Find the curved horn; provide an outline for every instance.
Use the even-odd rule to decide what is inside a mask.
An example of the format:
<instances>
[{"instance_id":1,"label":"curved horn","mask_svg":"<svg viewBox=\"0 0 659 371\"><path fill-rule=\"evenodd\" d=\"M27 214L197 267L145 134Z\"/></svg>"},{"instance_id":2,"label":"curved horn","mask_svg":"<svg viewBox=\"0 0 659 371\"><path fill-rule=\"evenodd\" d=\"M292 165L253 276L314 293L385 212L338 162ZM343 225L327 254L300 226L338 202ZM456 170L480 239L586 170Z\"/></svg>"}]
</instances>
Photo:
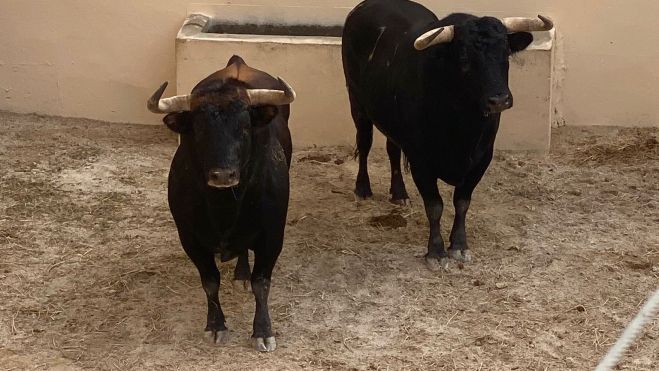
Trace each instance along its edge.
<instances>
[{"instance_id":1,"label":"curved horn","mask_svg":"<svg viewBox=\"0 0 659 371\"><path fill-rule=\"evenodd\" d=\"M290 85L280 77L278 77L279 82L284 86L284 90L258 89L247 89L246 91L252 105L256 106L261 105L286 105L292 103L296 97L296 93Z\"/></svg>"},{"instance_id":2,"label":"curved horn","mask_svg":"<svg viewBox=\"0 0 659 371\"><path fill-rule=\"evenodd\" d=\"M431 46L443 43L447 43L452 41L454 36L454 26L452 25L431 30L425 33L416 39L414 45L415 49L420 51L425 49Z\"/></svg>"},{"instance_id":3,"label":"curved horn","mask_svg":"<svg viewBox=\"0 0 659 371\"><path fill-rule=\"evenodd\" d=\"M183 111L190 111L190 95L183 95L166 98L161 99L162 95L168 84L168 82L164 82L158 90L151 96L147 102L147 108L154 113L167 113Z\"/></svg>"},{"instance_id":4,"label":"curved horn","mask_svg":"<svg viewBox=\"0 0 659 371\"><path fill-rule=\"evenodd\" d=\"M515 32L547 31L551 30L554 26L552 20L548 18L538 14L538 18L510 17L501 19L502 22L506 27L510 33Z\"/></svg>"}]
</instances>

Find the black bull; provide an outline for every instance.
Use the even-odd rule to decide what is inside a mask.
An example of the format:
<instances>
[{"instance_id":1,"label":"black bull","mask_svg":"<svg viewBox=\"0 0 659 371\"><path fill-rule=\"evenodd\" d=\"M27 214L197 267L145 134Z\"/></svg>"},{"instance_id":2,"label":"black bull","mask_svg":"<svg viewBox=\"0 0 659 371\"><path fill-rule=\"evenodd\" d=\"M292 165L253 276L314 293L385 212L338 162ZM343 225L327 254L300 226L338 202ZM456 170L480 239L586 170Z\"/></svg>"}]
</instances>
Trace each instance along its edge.
<instances>
[{"instance_id":1,"label":"black bull","mask_svg":"<svg viewBox=\"0 0 659 371\"><path fill-rule=\"evenodd\" d=\"M509 55L527 47L533 40L531 33L518 31L548 30L553 27L549 19L498 19L490 17L481 18L466 14L453 14L441 20L423 6L407 0L367 0L357 6L347 18L343 32L343 64L353 117L357 130L357 150L360 164L354 194L362 199L372 196L367 167L367 158L372 142L373 124L386 136L392 176L390 192L394 203L405 203L408 197L401 173L401 148L408 159L413 179L423 199L430 229L426 260L431 269L448 266L448 256L460 260L469 260L465 228L465 219L473 191L489 166L502 111L512 107L513 98L508 86ZM450 247L447 255L440 231L440 220L443 210L443 202L437 187L437 178L455 186L454 196L455 218L450 236Z\"/></svg>"},{"instance_id":2,"label":"black bull","mask_svg":"<svg viewBox=\"0 0 659 371\"><path fill-rule=\"evenodd\" d=\"M291 139L288 127L289 105L296 95L282 79L278 80L263 72L251 68L239 57L233 56L226 68L211 75L196 86L190 95L161 99L165 84L150 98L149 107L155 113L169 113L164 119L165 125L181 135L181 141L171 165L168 190L169 206L175 221L183 248L198 270L208 303L206 332L212 343L226 342L228 331L219 298L220 273L214 259L216 253L224 261L238 257L234 279L247 287L248 280L255 298L256 306L252 335L256 349L262 351L274 351L276 346L268 309L268 298L272 271L282 248L289 195L289 169L291 157ZM251 273L248 258L248 248L254 250L254 267Z\"/></svg>"}]
</instances>

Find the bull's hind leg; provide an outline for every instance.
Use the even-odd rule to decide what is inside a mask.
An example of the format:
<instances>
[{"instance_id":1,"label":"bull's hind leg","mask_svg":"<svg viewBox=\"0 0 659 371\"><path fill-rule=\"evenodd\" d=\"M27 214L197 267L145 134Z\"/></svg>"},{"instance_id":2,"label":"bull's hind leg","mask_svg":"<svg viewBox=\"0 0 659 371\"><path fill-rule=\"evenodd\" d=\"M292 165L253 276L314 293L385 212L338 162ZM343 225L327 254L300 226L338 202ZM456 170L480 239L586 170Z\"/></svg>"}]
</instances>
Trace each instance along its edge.
<instances>
[{"instance_id":1,"label":"bull's hind leg","mask_svg":"<svg viewBox=\"0 0 659 371\"><path fill-rule=\"evenodd\" d=\"M454 259L461 261L470 261L471 259L467 242L466 231L466 217L470 204L473 191L482 178L492 159L492 149L483 159L480 164L469 173L464 184L454 189L453 202L455 209L455 217L450 236L450 241L449 256Z\"/></svg>"},{"instance_id":2,"label":"bull's hind leg","mask_svg":"<svg viewBox=\"0 0 659 371\"><path fill-rule=\"evenodd\" d=\"M409 197L403 180L401 168L401 149L394 143L391 140L387 139L386 146L391 168L391 180L390 193L392 197L390 202L400 205L405 205L409 202Z\"/></svg>"},{"instance_id":3,"label":"bull's hind leg","mask_svg":"<svg viewBox=\"0 0 659 371\"><path fill-rule=\"evenodd\" d=\"M193 239L188 239L181 235L181 242L186 253L192 261L198 270L200 275L202 286L206 294L208 307L207 318L207 324L205 329L205 333L210 342L214 344L222 344L227 342L229 332L225 324L225 317L221 308L219 299L220 273L215 262L214 254L210 252L203 246L199 244Z\"/></svg>"},{"instance_id":4,"label":"bull's hind leg","mask_svg":"<svg viewBox=\"0 0 659 371\"><path fill-rule=\"evenodd\" d=\"M351 108L351 112L356 128L356 146L357 144L356 154L359 160L359 168L354 192L358 200L362 200L370 198L373 194L371 188L367 165L369 152L372 146L373 136L373 124L368 118L365 112L353 94L349 90L349 95Z\"/></svg>"},{"instance_id":5,"label":"bull's hind leg","mask_svg":"<svg viewBox=\"0 0 659 371\"><path fill-rule=\"evenodd\" d=\"M248 250L246 249L239 255L234 272L234 279L233 283L234 289L242 290L247 291L251 291L251 285L250 281L251 275L251 270L249 265Z\"/></svg>"}]
</instances>

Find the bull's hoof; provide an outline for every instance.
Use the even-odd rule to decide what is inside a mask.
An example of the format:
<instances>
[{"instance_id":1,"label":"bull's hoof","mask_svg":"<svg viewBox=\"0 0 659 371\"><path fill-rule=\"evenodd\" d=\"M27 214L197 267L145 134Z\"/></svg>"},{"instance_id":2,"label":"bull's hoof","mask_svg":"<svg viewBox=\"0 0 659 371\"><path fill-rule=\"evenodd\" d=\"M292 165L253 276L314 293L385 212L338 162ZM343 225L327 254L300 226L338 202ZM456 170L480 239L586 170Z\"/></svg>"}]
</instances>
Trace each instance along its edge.
<instances>
[{"instance_id":1,"label":"bull's hoof","mask_svg":"<svg viewBox=\"0 0 659 371\"><path fill-rule=\"evenodd\" d=\"M447 271L449 270L449 258L447 257L443 257L439 259L439 264L442 269L442 270Z\"/></svg>"},{"instance_id":2,"label":"bull's hoof","mask_svg":"<svg viewBox=\"0 0 659 371\"><path fill-rule=\"evenodd\" d=\"M233 290L237 292L241 292L250 293L252 292L251 285L251 281L249 280L233 280L232 282Z\"/></svg>"},{"instance_id":3,"label":"bull's hoof","mask_svg":"<svg viewBox=\"0 0 659 371\"><path fill-rule=\"evenodd\" d=\"M364 201L372 199L373 195L372 193L368 194L359 194L361 193L354 192L355 197L355 201Z\"/></svg>"},{"instance_id":4,"label":"bull's hoof","mask_svg":"<svg viewBox=\"0 0 659 371\"><path fill-rule=\"evenodd\" d=\"M429 270L433 272L448 271L449 262L449 258L445 257L440 257L426 256L424 259L427 266Z\"/></svg>"},{"instance_id":5,"label":"bull's hoof","mask_svg":"<svg viewBox=\"0 0 659 371\"><path fill-rule=\"evenodd\" d=\"M463 261L468 263L472 261L472 256L469 250L463 250L462 253L463 257Z\"/></svg>"},{"instance_id":6,"label":"bull's hoof","mask_svg":"<svg viewBox=\"0 0 659 371\"><path fill-rule=\"evenodd\" d=\"M207 342L214 345L224 345L228 343L229 339L229 330L228 329L224 330L207 330L204 332L204 336Z\"/></svg>"},{"instance_id":7,"label":"bull's hoof","mask_svg":"<svg viewBox=\"0 0 659 371\"><path fill-rule=\"evenodd\" d=\"M409 198L397 199L393 199L394 198L390 199L390 201L392 204L400 206L410 206L410 200Z\"/></svg>"},{"instance_id":8,"label":"bull's hoof","mask_svg":"<svg viewBox=\"0 0 659 371\"><path fill-rule=\"evenodd\" d=\"M363 185L358 183L354 189L354 193L356 201L361 201L370 199L373 197L373 193L371 189L370 184Z\"/></svg>"},{"instance_id":9,"label":"bull's hoof","mask_svg":"<svg viewBox=\"0 0 659 371\"><path fill-rule=\"evenodd\" d=\"M448 253L450 258L459 262L462 262L467 263L471 261L471 255L469 251L470 250L450 249L449 249Z\"/></svg>"},{"instance_id":10,"label":"bull's hoof","mask_svg":"<svg viewBox=\"0 0 659 371\"><path fill-rule=\"evenodd\" d=\"M270 337L264 338L261 337L252 339L254 348L258 351L261 352L271 352L275 351L277 346L276 344L276 340L274 336Z\"/></svg>"}]
</instances>

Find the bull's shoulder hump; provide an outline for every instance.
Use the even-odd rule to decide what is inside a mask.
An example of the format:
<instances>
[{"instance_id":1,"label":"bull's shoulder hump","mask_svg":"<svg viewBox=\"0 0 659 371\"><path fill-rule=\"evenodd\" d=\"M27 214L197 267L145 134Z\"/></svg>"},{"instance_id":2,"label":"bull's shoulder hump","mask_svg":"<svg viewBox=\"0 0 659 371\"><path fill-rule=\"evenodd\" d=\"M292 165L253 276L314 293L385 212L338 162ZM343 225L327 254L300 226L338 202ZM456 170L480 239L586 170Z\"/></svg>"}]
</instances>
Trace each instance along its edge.
<instances>
[{"instance_id":1,"label":"bull's shoulder hump","mask_svg":"<svg viewBox=\"0 0 659 371\"><path fill-rule=\"evenodd\" d=\"M244 82L251 88L260 89L280 89L284 88L280 84L279 80L267 73L251 67L239 56L234 56L229 60L229 64L224 68L213 73L201 81L197 86L200 86L211 81L224 81L232 79Z\"/></svg>"},{"instance_id":2,"label":"bull's shoulder hump","mask_svg":"<svg viewBox=\"0 0 659 371\"><path fill-rule=\"evenodd\" d=\"M259 89L281 89L279 80L267 73L257 69L253 68L246 64L242 63L237 65L237 72L236 79L245 83L252 88Z\"/></svg>"}]
</instances>

